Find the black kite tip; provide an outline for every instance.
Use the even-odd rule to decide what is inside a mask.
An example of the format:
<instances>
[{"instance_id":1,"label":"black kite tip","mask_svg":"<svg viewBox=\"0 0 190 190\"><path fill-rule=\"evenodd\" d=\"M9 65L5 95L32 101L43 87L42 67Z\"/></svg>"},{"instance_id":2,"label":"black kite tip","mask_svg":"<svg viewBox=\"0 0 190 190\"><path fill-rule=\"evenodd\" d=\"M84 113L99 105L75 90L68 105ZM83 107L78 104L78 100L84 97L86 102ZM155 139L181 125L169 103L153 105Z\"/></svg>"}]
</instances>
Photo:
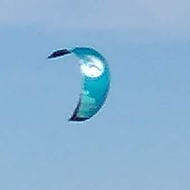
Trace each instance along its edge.
<instances>
[{"instance_id":1,"label":"black kite tip","mask_svg":"<svg viewBox=\"0 0 190 190\"><path fill-rule=\"evenodd\" d=\"M66 49L61 49L63 50L58 50L53 52L53 53L48 56L48 59L55 58L61 56L65 56L63 55L69 54L72 52Z\"/></svg>"}]
</instances>

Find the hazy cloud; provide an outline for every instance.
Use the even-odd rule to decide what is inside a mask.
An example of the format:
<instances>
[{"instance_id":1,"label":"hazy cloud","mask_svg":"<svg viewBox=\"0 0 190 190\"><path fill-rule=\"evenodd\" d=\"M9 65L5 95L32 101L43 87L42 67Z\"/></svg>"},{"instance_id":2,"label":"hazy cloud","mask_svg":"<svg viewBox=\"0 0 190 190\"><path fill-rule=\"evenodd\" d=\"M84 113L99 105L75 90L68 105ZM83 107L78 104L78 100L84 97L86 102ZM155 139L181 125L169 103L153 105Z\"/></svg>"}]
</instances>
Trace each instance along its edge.
<instances>
[{"instance_id":1,"label":"hazy cloud","mask_svg":"<svg viewBox=\"0 0 190 190\"><path fill-rule=\"evenodd\" d=\"M190 5L190 2L186 0L162 0L158 1L152 0L119 0L115 1L105 0L98 0L94 1L90 0L71 0L67 1L59 0L35 0L31 1L21 0L1 0L0 15L0 25L16 25L39 24L50 27L59 27L68 29L89 28L105 29L106 28L115 28L117 27L121 29L130 28L159 28L182 29L190 27L190 21L189 23L190 13L189 9Z\"/></svg>"}]
</instances>

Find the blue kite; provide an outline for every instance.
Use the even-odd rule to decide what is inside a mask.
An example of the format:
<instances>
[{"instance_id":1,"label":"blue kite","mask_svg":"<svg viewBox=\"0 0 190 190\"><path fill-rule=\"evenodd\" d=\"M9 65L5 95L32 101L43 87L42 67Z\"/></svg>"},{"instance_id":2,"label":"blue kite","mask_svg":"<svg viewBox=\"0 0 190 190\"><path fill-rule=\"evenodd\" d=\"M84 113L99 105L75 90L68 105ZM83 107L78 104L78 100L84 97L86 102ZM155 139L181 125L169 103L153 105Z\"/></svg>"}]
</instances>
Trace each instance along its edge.
<instances>
[{"instance_id":1,"label":"blue kite","mask_svg":"<svg viewBox=\"0 0 190 190\"><path fill-rule=\"evenodd\" d=\"M107 97L109 91L110 85L110 71L108 63L104 57L98 52L95 50L91 48L85 47L73 47L75 48L64 49L55 51L47 57L50 58L48 59L55 58L69 54L73 54L77 56L79 59L80 66L82 77L82 90L77 106L69 120L70 121L84 121L89 119L95 115L103 105Z\"/></svg>"}]
</instances>

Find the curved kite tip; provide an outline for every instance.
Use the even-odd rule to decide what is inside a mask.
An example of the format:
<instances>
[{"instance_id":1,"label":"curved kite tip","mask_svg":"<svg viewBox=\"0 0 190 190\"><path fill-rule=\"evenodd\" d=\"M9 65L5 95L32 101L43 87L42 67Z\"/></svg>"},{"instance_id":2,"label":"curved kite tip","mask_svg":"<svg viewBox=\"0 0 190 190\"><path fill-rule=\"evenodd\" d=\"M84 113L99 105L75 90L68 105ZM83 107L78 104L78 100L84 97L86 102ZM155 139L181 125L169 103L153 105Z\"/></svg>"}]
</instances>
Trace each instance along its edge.
<instances>
[{"instance_id":1,"label":"curved kite tip","mask_svg":"<svg viewBox=\"0 0 190 190\"><path fill-rule=\"evenodd\" d=\"M83 121L85 121L89 119L90 118L84 117L74 117L72 116L68 121L78 122Z\"/></svg>"},{"instance_id":2,"label":"curved kite tip","mask_svg":"<svg viewBox=\"0 0 190 190\"><path fill-rule=\"evenodd\" d=\"M63 56L67 54L71 54L71 51L67 50L68 49L64 49L60 50L57 50L50 54L47 58L49 59L58 57Z\"/></svg>"}]
</instances>

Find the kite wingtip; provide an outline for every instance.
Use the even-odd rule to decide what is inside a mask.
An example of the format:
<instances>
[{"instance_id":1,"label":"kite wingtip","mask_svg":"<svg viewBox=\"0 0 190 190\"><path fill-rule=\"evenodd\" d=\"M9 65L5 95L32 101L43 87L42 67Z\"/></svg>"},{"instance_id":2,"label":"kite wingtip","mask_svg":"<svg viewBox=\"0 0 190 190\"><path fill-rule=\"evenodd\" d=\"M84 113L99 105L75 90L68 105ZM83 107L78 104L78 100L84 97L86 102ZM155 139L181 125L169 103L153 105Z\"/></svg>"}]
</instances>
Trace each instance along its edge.
<instances>
[{"instance_id":1,"label":"kite wingtip","mask_svg":"<svg viewBox=\"0 0 190 190\"><path fill-rule=\"evenodd\" d=\"M70 122L82 122L88 120L90 118L84 117L72 117L67 120Z\"/></svg>"},{"instance_id":2,"label":"kite wingtip","mask_svg":"<svg viewBox=\"0 0 190 190\"><path fill-rule=\"evenodd\" d=\"M52 54L48 56L47 55L46 59L50 59L54 57L53 56Z\"/></svg>"},{"instance_id":3,"label":"kite wingtip","mask_svg":"<svg viewBox=\"0 0 190 190\"><path fill-rule=\"evenodd\" d=\"M47 58L48 59L50 59L58 57L63 56L67 54L71 54L71 51L70 51L66 49L61 49L63 50L57 50L50 54Z\"/></svg>"}]
</instances>

